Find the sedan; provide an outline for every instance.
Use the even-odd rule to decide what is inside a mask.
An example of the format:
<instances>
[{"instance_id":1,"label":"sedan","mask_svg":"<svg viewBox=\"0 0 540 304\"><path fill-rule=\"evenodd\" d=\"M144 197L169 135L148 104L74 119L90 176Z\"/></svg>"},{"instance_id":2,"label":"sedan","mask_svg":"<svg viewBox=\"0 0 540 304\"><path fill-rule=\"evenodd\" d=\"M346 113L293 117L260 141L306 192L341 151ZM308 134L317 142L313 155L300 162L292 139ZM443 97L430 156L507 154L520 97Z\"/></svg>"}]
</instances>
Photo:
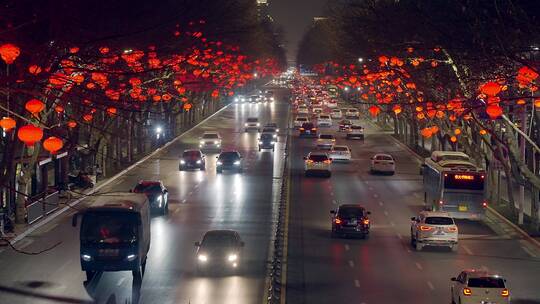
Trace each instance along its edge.
<instances>
[{"instance_id":1,"label":"sedan","mask_svg":"<svg viewBox=\"0 0 540 304\"><path fill-rule=\"evenodd\" d=\"M158 180L154 181L146 180L142 180L129 192L140 193L145 194L149 201L151 209L157 211L163 215L168 214L168 191L162 182Z\"/></svg>"},{"instance_id":2,"label":"sedan","mask_svg":"<svg viewBox=\"0 0 540 304\"><path fill-rule=\"evenodd\" d=\"M345 204L340 206L335 210L331 210L332 218L332 231L331 236L335 237L339 235L352 236L360 236L363 238L369 237L370 223L368 216L370 212L365 210L365 208L360 205L354 204Z\"/></svg>"},{"instance_id":3,"label":"sedan","mask_svg":"<svg viewBox=\"0 0 540 304\"><path fill-rule=\"evenodd\" d=\"M392 175L395 174L395 162L392 156L388 154L375 154L371 159L371 165L370 172L373 173L379 172L382 173L388 173Z\"/></svg>"},{"instance_id":4,"label":"sedan","mask_svg":"<svg viewBox=\"0 0 540 304\"><path fill-rule=\"evenodd\" d=\"M316 137L318 136L318 132L316 127L312 124L314 123L307 122L309 123L304 123L299 129L299 137Z\"/></svg>"},{"instance_id":5,"label":"sedan","mask_svg":"<svg viewBox=\"0 0 540 304\"><path fill-rule=\"evenodd\" d=\"M241 154L237 151L226 151L228 152L223 152L219 154L216 158L217 158L216 167L216 172L221 173L225 170L235 171L239 173L243 172L242 159Z\"/></svg>"},{"instance_id":6,"label":"sedan","mask_svg":"<svg viewBox=\"0 0 540 304\"><path fill-rule=\"evenodd\" d=\"M205 155L199 150L185 150L182 155L180 160L179 169L180 171L188 169L196 169L205 170Z\"/></svg>"},{"instance_id":7,"label":"sedan","mask_svg":"<svg viewBox=\"0 0 540 304\"><path fill-rule=\"evenodd\" d=\"M345 132L349 131L352 125L351 121L350 121L346 119L342 119L339 124L339 129L337 130L341 132Z\"/></svg>"},{"instance_id":8,"label":"sedan","mask_svg":"<svg viewBox=\"0 0 540 304\"><path fill-rule=\"evenodd\" d=\"M506 280L501 276L497 274L489 273L487 271L471 269L472 270L464 270L456 277L451 278L452 283L451 290L451 303L456 304L475 304L480 303L491 304L506 304L510 303L510 292L506 285Z\"/></svg>"},{"instance_id":9,"label":"sedan","mask_svg":"<svg viewBox=\"0 0 540 304\"><path fill-rule=\"evenodd\" d=\"M333 119L341 119L343 116L342 111L339 109L333 109L330 114Z\"/></svg>"},{"instance_id":10,"label":"sedan","mask_svg":"<svg viewBox=\"0 0 540 304\"><path fill-rule=\"evenodd\" d=\"M316 146L317 148L322 149L331 149L333 145L334 145L336 140L334 136L331 134L320 134L318 140L317 138Z\"/></svg>"},{"instance_id":11,"label":"sedan","mask_svg":"<svg viewBox=\"0 0 540 304\"><path fill-rule=\"evenodd\" d=\"M196 255L197 257L197 269L201 272L222 270L226 270L230 271L238 268L240 264L242 249L244 247L244 243L241 239L239 233L233 230L212 230L205 233L201 242L194 242L197 249Z\"/></svg>"},{"instance_id":12,"label":"sedan","mask_svg":"<svg viewBox=\"0 0 540 304\"><path fill-rule=\"evenodd\" d=\"M331 165L332 161L331 160L326 153L314 152L310 152L307 157L304 157L305 162L305 166L304 171L306 178L312 174L317 173L323 173L327 178L331 177Z\"/></svg>"},{"instance_id":13,"label":"sedan","mask_svg":"<svg viewBox=\"0 0 540 304\"><path fill-rule=\"evenodd\" d=\"M348 146L340 145L336 145L334 146L333 146L329 153L330 159L331 157L333 161L340 161L349 162L351 159L351 151Z\"/></svg>"}]
</instances>

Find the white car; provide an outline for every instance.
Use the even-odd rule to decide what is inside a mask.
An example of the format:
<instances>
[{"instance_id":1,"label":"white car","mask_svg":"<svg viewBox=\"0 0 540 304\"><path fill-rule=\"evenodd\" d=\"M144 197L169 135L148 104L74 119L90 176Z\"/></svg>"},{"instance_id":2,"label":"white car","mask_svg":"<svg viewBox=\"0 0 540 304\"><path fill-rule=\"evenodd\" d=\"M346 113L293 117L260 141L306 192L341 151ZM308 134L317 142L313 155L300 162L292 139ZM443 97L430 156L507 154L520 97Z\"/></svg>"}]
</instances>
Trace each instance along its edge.
<instances>
[{"instance_id":1,"label":"white car","mask_svg":"<svg viewBox=\"0 0 540 304\"><path fill-rule=\"evenodd\" d=\"M309 114L309 110L307 106L299 106L297 109L297 113L300 114Z\"/></svg>"},{"instance_id":2,"label":"white car","mask_svg":"<svg viewBox=\"0 0 540 304\"><path fill-rule=\"evenodd\" d=\"M335 100L328 100L326 106L329 108L337 108L338 104L337 106L337 101Z\"/></svg>"},{"instance_id":3,"label":"white car","mask_svg":"<svg viewBox=\"0 0 540 304\"><path fill-rule=\"evenodd\" d=\"M249 117L251 118L247 118L246 122L244 125L244 131L247 132L251 130L255 130L260 131L260 123L258 118L254 117Z\"/></svg>"},{"instance_id":4,"label":"white car","mask_svg":"<svg viewBox=\"0 0 540 304\"><path fill-rule=\"evenodd\" d=\"M352 124L348 130L346 130L346 139L358 139L363 140L364 138L364 130L362 126Z\"/></svg>"},{"instance_id":5,"label":"white car","mask_svg":"<svg viewBox=\"0 0 540 304\"><path fill-rule=\"evenodd\" d=\"M395 161L391 155L387 154L375 154L371 159L371 164L370 169L371 173L388 173L393 175L395 172Z\"/></svg>"},{"instance_id":6,"label":"white car","mask_svg":"<svg viewBox=\"0 0 540 304\"><path fill-rule=\"evenodd\" d=\"M493 274L486 271L470 269L472 270L463 270L457 277L451 279L452 283L451 290L451 303L468 304L484 303L487 304L510 304L510 292L506 285L506 280L498 274Z\"/></svg>"},{"instance_id":7,"label":"white car","mask_svg":"<svg viewBox=\"0 0 540 304\"><path fill-rule=\"evenodd\" d=\"M304 167L305 176L307 177L314 173L322 173L327 177L331 177L331 164L332 162L329 157L326 153L318 152L310 152L307 157L304 157L305 163L305 169Z\"/></svg>"},{"instance_id":8,"label":"white car","mask_svg":"<svg viewBox=\"0 0 540 304\"><path fill-rule=\"evenodd\" d=\"M314 106L312 110L313 114L317 115L322 113L323 111L323 110L322 106Z\"/></svg>"},{"instance_id":9,"label":"white car","mask_svg":"<svg viewBox=\"0 0 540 304\"><path fill-rule=\"evenodd\" d=\"M329 153L330 158L334 161L343 161L348 162L352 159L351 151L348 146L340 145L334 145Z\"/></svg>"},{"instance_id":10,"label":"white car","mask_svg":"<svg viewBox=\"0 0 540 304\"><path fill-rule=\"evenodd\" d=\"M339 109L333 109L331 112L331 118L336 119L341 119L343 116L342 111Z\"/></svg>"},{"instance_id":11,"label":"white car","mask_svg":"<svg viewBox=\"0 0 540 304\"><path fill-rule=\"evenodd\" d=\"M218 132L208 131L203 133L202 137L200 137L199 148L202 150L216 150L220 151L222 142L221 138Z\"/></svg>"},{"instance_id":12,"label":"white car","mask_svg":"<svg viewBox=\"0 0 540 304\"><path fill-rule=\"evenodd\" d=\"M346 108L345 111L345 115L359 115L359 110L355 108Z\"/></svg>"},{"instance_id":13,"label":"white car","mask_svg":"<svg viewBox=\"0 0 540 304\"><path fill-rule=\"evenodd\" d=\"M422 250L424 246L439 246L448 247L453 251L457 251L458 245L458 228L453 218L446 212L430 211L421 211L418 217L412 217L410 232L411 244L418 251Z\"/></svg>"},{"instance_id":14,"label":"white car","mask_svg":"<svg viewBox=\"0 0 540 304\"><path fill-rule=\"evenodd\" d=\"M334 136L331 134L320 134L316 142L316 147L319 149L331 149L333 145L334 145L336 140Z\"/></svg>"},{"instance_id":15,"label":"white car","mask_svg":"<svg viewBox=\"0 0 540 304\"><path fill-rule=\"evenodd\" d=\"M324 114L320 114L317 119L317 123L319 127L331 127L332 125L332 117L331 119L330 115Z\"/></svg>"},{"instance_id":16,"label":"white car","mask_svg":"<svg viewBox=\"0 0 540 304\"><path fill-rule=\"evenodd\" d=\"M309 119L307 117L303 116L297 116L293 123L295 128L299 128L305 123L309 122Z\"/></svg>"}]
</instances>

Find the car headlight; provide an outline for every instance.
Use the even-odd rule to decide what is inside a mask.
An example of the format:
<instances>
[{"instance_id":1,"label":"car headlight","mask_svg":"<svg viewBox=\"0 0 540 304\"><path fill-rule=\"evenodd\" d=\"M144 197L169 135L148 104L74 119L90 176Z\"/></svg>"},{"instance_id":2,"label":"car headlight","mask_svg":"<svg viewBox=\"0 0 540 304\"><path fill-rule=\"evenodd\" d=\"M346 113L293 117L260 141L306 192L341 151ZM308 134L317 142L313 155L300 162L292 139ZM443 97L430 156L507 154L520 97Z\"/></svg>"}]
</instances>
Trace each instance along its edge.
<instances>
[{"instance_id":1,"label":"car headlight","mask_svg":"<svg viewBox=\"0 0 540 304\"><path fill-rule=\"evenodd\" d=\"M137 255L135 254L130 254L126 256L126 260L129 261L134 261L136 259Z\"/></svg>"},{"instance_id":2,"label":"car headlight","mask_svg":"<svg viewBox=\"0 0 540 304\"><path fill-rule=\"evenodd\" d=\"M260 126L260 123L255 124L258 126Z\"/></svg>"},{"instance_id":3,"label":"car headlight","mask_svg":"<svg viewBox=\"0 0 540 304\"><path fill-rule=\"evenodd\" d=\"M274 141L272 141L271 144L273 145L277 142Z\"/></svg>"},{"instance_id":4,"label":"car headlight","mask_svg":"<svg viewBox=\"0 0 540 304\"><path fill-rule=\"evenodd\" d=\"M273 134L273 137L276 138L277 136L277 134Z\"/></svg>"},{"instance_id":5,"label":"car headlight","mask_svg":"<svg viewBox=\"0 0 540 304\"><path fill-rule=\"evenodd\" d=\"M196 163L197 164L201 164L201 160L197 160Z\"/></svg>"},{"instance_id":6,"label":"car headlight","mask_svg":"<svg viewBox=\"0 0 540 304\"><path fill-rule=\"evenodd\" d=\"M235 160L234 165L240 165L241 162L240 161L236 161Z\"/></svg>"},{"instance_id":7,"label":"car headlight","mask_svg":"<svg viewBox=\"0 0 540 304\"><path fill-rule=\"evenodd\" d=\"M237 102L240 100L238 98L234 98L234 101Z\"/></svg>"},{"instance_id":8,"label":"car headlight","mask_svg":"<svg viewBox=\"0 0 540 304\"><path fill-rule=\"evenodd\" d=\"M248 125L248 123L245 123L246 128Z\"/></svg>"},{"instance_id":9,"label":"car headlight","mask_svg":"<svg viewBox=\"0 0 540 304\"><path fill-rule=\"evenodd\" d=\"M207 262L208 260L208 259L207 255L203 254L199 254L198 256L198 260L201 262Z\"/></svg>"},{"instance_id":10,"label":"car headlight","mask_svg":"<svg viewBox=\"0 0 540 304\"><path fill-rule=\"evenodd\" d=\"M276 129L276 132L279 132L279 129Z\"/></svg>"},{"instance_id":11,"label":"car headlight","mask_svg":"<svg viewBox=\"0 0 540 304\"><path fill-rule=\"evenodd\" d=\"M263 144L263 142L261 141L257 142L260 144Z\"/></svg>"},{"instance_id":12,"label":"car headlight","mask_svg":"<svg viewBox=\"0 0 540 304\"><path fill-rule=\"evenodd\" d=\"M82 260L87 262L92 260L92 259L91 255L86 254L82 254L81 257Z\"/></svg>"},{"instance_id":13,"label":"car headlight","mask_svg":"<svg viewBox=\"0 0 540 304\"><path fill-rule=\"evenodd\" d=\"M238 257L237 256L236 254L230 254L228 257L228 261L232 262L236 261Z\"/></svg>"},{"instance_id":14,"label":"car headlight","mask_svg":"<svg viewBox=\"0 0 540 304\"><path fill-rule=\"evenodd\" d=\"M180 164L185 164L185 162L186 161L182 160L181 159Z\"/></svg>"},{"instance_id":15,"label":"car headlight","mask_svg":"<svg viewBox=\"0 0 540 304\"><path fill-rule=\"evenodd\" d=\"M216 163L219 167L220 165L221 167L222 163L221 161L217 161Z\"/></svg>"},{"instance_id":16,"label":"car headlight","mask_svg":"<svg viewBox=\"0 0 540 304\"><path fill-rule=\"evenodd\" d=\"M214 144L217 144L215 145L219 144L219 141L214 141Z\"/></svg>"},{"instance_id":17,"label":"car headlight","mask_svg":"<svg viewBox=\"0 0 540 304\"><path fill-rule=\"evenodd\" d=\"M204 141L202 140L201 139L200 144L204 144Z\"/></svg>"}]
</instances>

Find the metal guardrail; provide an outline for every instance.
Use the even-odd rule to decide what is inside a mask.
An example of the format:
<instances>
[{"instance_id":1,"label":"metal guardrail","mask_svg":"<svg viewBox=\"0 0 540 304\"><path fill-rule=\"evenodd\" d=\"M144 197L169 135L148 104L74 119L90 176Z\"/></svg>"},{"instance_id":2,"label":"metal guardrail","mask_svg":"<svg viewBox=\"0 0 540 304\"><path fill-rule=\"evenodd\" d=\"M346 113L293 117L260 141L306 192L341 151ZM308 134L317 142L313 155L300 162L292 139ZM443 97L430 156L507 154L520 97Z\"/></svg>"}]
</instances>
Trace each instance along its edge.
<instances>
[{"instance_id":1,"label":"metal guardrail","mask_svg":"<svg viewBox=\"0 0 540 304\"><path fill-rule=\"evenodd\" d=\"M26 207L27 213L27 218L28 224L31 224L54 211L59 207L59 192L57 191L43 197L39 197L33 202Z\"/></svg>"}]
</instances>

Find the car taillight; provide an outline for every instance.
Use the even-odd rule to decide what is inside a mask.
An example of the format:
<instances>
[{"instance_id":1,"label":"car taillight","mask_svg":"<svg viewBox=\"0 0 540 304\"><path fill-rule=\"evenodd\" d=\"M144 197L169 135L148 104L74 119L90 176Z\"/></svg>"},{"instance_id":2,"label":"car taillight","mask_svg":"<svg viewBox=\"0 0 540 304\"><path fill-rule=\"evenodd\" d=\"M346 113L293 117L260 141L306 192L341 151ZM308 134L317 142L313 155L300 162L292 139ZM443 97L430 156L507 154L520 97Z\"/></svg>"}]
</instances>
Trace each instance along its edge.
<instances>
[{"instance_id":1,"label":"car taillight","mask_svg":"<svg viewBox=\"0 0 540 304\"><path fill-rule=\"evenodd\" d=\"M374 164L379 164L381 162L375 161L374 160Z\"/></svg>"},{"instance_id":2,"label":"car taillight","mask_svg":"<svg viewBox=\"0 0 540 304\"><path fill-rule=\"evenodd\" d=\"M395 163L393 162L388 162L388 164L393 165Z\"/></svg>"},{"instance_id":3,"label":"car taillight","mask_svg":"<svg viewBox=\"0 0 540 304\"><path fill-rule=\"evenodd\" d=\"M488 204L487 201L483 201L482 203L482 207L485 208L489 205Z\"/></svg>"},{"instance_id":4,"label":"car taillight","mask_svg":"<svg viewBox=\"0 0 540 304\"><path fill-rule=\"evenodd\" d=\"M322 162L326 164L331 164L331 161L330 160L326 160Z\"/></svg>"},{"instance_id":5,"label":"car taillight","mask_svg":"<svg viewBox=\"0 0 540 304\"><path fill-rule=\"evenodd\" d=\"M338 218L335 218L334 220L335 224L341 224L342 222L342 220Z\"/></svg>"},{"instance_id":6,"label":"car taillight","mask_svg":"<svg viewBox=\"0 0 540 304\"><path fill-rule=\"evenodd\" d=\"M439 205L443 205L444 203L441 199L439 202Z\"/></svg>"},{"instance_id":7,"label":"car taillight","mask_svg":"<svg viewBox=\"0 0 540 304\"><path fill-rule=\"evenodd\" d=\"M310 129L313 131L314 131L318 130L315 128Z\"/></svg>"},{"instance_id":8,"label":"car taillight","mask_svg":"<svg viewBox=\"0 0 540 304\"><path fill-rule=\"evenodd\" d=\"M457 232L458 231L457 227L447 227L447 231L450 232Z\"/></svg>"},{"instance_id":9,"label":"car taillight","mask_svg":"<svg viewBox=\"0 0 540 304\"><path fill-rule=\"evenodd\" d=\"M469 288L464 288L463 291L463 295L468 296L472 295L472 290Z\"/></svg>"},{"instance_id":10,"label":"car taillight","mask_svg":"<svg viewBox=\"0 0 540 304\"><path fill-rule=\"evenodd\" d=\"M303 131L304 129L302 126L299 130Z\"/></svg>"},{"instance_id":11,"label":"car taillight","mask_svg":"<svg viewBox=\"0 0 540 304\"><path fill-rule=\"evenodd\" d=\"M509 297L509 290L505 288L501 291L501 296L504 297Z\"/></svg>"},{"instance_id":12,"label":"car taillight","mask_svg":"<svg viewBox=\"0 0 540 304\"><path fill-rule=\"evenodd\" d=\"M420 228L421 231L428 231L432 230L432 227L430 226L421 225Z\"/></svg>"},{"instance_id":13,"label":"car taillight","mask_svg":"<svg viewBox=\"0 0 540 304\"><path fill-rule=\"evenodd\" d=\"M369 219L364 219L363 222L364 225L369 225L370 222Z\"/></svg>"},{"instance_id":14,"label":"car taillight","mask_svg":"<svg viewBox=\"0 0 540 304\"><path fill-rule=\"evenodd\" d=\"M309 164L311 164L315 161L311 160L308 160L306 162Z\"/></svg>"}]
</instances>

